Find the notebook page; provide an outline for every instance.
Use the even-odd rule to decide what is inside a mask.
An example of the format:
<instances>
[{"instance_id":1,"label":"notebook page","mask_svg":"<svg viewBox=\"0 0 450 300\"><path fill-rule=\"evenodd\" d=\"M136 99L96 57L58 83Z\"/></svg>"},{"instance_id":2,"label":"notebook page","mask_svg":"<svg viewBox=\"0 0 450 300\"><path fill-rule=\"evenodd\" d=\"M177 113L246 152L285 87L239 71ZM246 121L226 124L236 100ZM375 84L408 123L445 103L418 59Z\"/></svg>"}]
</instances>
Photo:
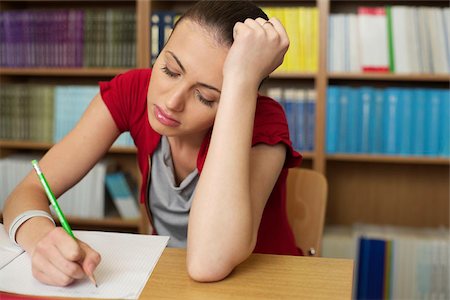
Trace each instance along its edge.
<instances>
[{"instance_id":1,"label":"notebook page","mask_svg":"<svg viewBox=\"0 0 450 300\"><path fill-rule=\"evenodd\" d=\"M97 298L134 299L138 298L157 262L167 244L169 237L147 235L89 231L74 231L75 236L89 245L102 255L102 260L94 274L98 285L97 289L88 278L78 281L67 287L56 287L43 284L33 277L31 273L31 263L28 255L22 255L0 270L0 290L13 293L42 296L83 297Z\"/></svg>"},{"instance_id":2,"label":"notebook page","mask_svg":"<svg viewBox=\"0 0 450 300\"><path fill-rule=\"evenodd\" d=\"M9 237L4 228L4 225L0 223L0 270L18 256L24 252L21 248L15 245L9 238Z\"/></svg>"}]
</instances>

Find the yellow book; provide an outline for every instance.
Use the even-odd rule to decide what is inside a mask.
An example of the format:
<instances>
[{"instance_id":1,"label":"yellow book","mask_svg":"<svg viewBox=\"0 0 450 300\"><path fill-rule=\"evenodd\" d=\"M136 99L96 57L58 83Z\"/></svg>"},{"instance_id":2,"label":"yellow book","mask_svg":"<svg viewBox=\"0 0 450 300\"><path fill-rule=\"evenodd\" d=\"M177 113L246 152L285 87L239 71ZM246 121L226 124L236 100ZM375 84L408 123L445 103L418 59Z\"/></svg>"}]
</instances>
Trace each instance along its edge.
<instances>
[{"instance_id":1,"label":"yellow book","mask_svg":"<svg viewBox=\"0 0 450 300\"><path fill-rule=\"evenodd\" d=\"M287 60L286 71L289 72L298 72L300 69L300 36L298 22L299 24L299 8L295 7L285 7L284 10L284 14L286 25L286 29L288 36L290 40L290 46L286 55Z\"/></svg>"},{"instance_id":2,"label":"yellow book","mask_svg":"<svg viewBox=\"0 0 450 300\"><path fill-rule=\"evenodd\" d=\"M272 13L272 17L275 17L280 20L280 21L285 28L286 28L286 21L285 17L284 8L280 7L272 7L271 9ZM277 73L282 73L287 72L288 68L287 67L289 63L289 59L287 55L286 55L283 62L276 70Z\"/></svg>"},{"instance_id":3,"label":"yellow book","mask_svg":"<svg viewBox=\"0 0 450 300\"><path fill-rule=\"evenodd\" d=\"M310 8L305 8L304 20L305 32L305 71L307 72L311 72L312 70L312 45L313 41L312 34L312 28L311 24L312 16L312 9Z\"/></svg>"},{"instance_id":4,"label":"yellow book","mask_svg":"<svg viewBox=\"0 0 450 300\"><path fill-rule=\"evenodd\" d=\"M299 30L299 71L303 72L304 70L305 72L306 59L306 55L305 48L307 47L306 32L307 28L305 26L305 8L301 7L298 12L299 16L299 20L298 24Z\"/></svg>"},{"instance_id":5,"label":"yellow book","mask_svg":"<svg viewBox=\"0 0 450 300\"><path fill-rule=\"evenodd\" d=\"M319 46L319 13L317 8L313 8L312 11L311 25L312 31L312 38L311 42L312 50L312 56L311 60L312 62L311 71L313 72L317 72L318 68Z\"/></svg>"}]
</instances>

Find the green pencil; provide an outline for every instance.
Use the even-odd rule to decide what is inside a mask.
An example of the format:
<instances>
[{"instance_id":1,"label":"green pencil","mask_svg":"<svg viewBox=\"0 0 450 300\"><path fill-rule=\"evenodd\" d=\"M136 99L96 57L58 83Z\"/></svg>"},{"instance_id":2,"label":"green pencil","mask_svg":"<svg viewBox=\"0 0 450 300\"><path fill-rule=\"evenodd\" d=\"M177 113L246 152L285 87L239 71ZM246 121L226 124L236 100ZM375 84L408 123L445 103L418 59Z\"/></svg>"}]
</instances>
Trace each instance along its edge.
<instances>
[{"instance_id":1,"label":"green pencil","mask_svg":"<svg viewBox=\"0 0 450 300\"><path fill-rule=\"evenodd\" d=\"M63 213L54 195L49 186L47 181L38 164L37 160L34 160L31 162L35 170L48 198L56 213L58 218L61 223L62 226L69 235L75 239L75 237L68 222Z\"/></svg>"},{"instance_id":2,"label":"green pencil","mask_svg":"<svg viewBox=\"0 0 450 300\"><path fill-rule=\"evenodd\" d=\"M51 190L49 185L47 181L38 164L37 160L34 160L31 162L46 193L47 197L54 208L58 217L59 220L62 226L65 230L72 238L76 239L67 220L64 215L52 191ZM94 284L97 288L97 284L93 274L92 275L88 275L89 278Z\"/></svg>"}]
</instances>

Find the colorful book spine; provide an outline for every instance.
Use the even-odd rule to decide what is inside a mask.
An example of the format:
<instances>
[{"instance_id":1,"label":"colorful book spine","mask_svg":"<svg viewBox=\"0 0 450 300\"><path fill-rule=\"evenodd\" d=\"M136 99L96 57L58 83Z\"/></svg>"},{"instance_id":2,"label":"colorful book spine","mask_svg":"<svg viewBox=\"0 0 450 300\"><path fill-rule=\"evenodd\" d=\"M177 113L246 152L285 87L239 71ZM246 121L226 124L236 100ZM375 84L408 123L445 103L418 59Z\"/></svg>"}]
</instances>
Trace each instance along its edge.
<instances>
[{"instance_id":1,"label":"colorful book spine","mask_svg":"<svg viewBox=\"0 0 450 300\"><path fill-rule=\"evenodd\" d=\"M360 36L360 44L361 54L362 70L365 72L389 72L388 45L386 11L384 7L360 7L358 10L358 21Z\"/></svg>"},{"instance_id":2,"label":"colorful book spine","mask_svg":"<svg viewBox=\"0 0 450 300\"><path fill-rule=\"evenodd\" d=\"M412 127L413 117L412 115L414 103L413 102L413 90L409 89L401 89L400 92L400 103L399 105L401 113L399 126L398 141L397 148L399 154L404 155L409 155L413 154L413 149L412 145L413 137Z\"/></svg>"},{"instance_id":3,"label":"colorful book spine","mask_svg":"<svg viewBox=\"0 0 450 300\"><path fill-rule=\"evenodd\" d=\"M385 90L385 105L384 109L383 132L383 149L385 154L397 154L397 142L399 131L398 127L400 111L399 106L399 90L394 88L389 88Z\"/></svg>"},{"instance_id":4,"label":"colorful book spine","mask_svg":"<svg viewBox=\"0 0 450 300\"><path fill-rule=\"evenodd\" d=\"M445 156L450 157L450 94L449 90L440 90L441 97L440 112L439 123L439 127L441 128L439 140L440 141L439 150L439 156Z\"/></svg>"},{"instance_id":5,"label":"colorful book spine","mask_svg":"<svg viewBox=\"0 0 450 300\"><path fill-rule=\"evenodd\" d=\"M332 154L338 152L338 146L339 124L340 124L339 120L340 114L339 110L340 88L334 86L330 86L327 90L326 120L326 152Z\"/></svg>"},{"instance_id":6,"label":"colorful book spine","mask_svg":"<svg viewBox=\"0 0 450 300\"><path fill-rule=\"evenodd\" d=\"M351 87L348 91L348 109L346 118L347 126L347 131L346 133L344 151L347 153L357 153L360 143L360 136L361 138L360 129L361 129L360 124L361 117L360 106L361 102L358 96L358 90Z\"/></svg>"},{"instance_id":7,"label":"colorful book spine","mask_svg":"<svg viewBox=\"0 0 450 300\"><path fill-rule=\"evenodd\" d=\"M357 100L361 102L361 108L360 115L361 117L357 127L360 128L359 133L359 143L358 147L357 152L364 153L370 153L370 137L371 139L370 130L371 106L372 99L374 96L374 92L372 88L368 87L364 87L359 90L359 99Z\"/></svg>"}]
</instances>

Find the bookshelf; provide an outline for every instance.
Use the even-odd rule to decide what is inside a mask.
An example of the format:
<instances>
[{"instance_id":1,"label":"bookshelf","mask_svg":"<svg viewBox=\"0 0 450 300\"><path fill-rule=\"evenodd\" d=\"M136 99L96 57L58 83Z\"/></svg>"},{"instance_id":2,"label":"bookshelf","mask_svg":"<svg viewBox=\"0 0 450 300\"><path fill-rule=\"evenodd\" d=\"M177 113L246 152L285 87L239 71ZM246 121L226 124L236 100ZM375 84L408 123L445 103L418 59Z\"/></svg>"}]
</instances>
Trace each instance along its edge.
<instances>
[{"instance_id":1,"label":"bookshelf","mask_svg":"<svg viewBox=\"0 0 450 300\"><path fill-rule=\"evenodd\" d=\"M316 122L314 151L304 153L304 162L302 166L316 170L326 175L329 185L329 195L326 219L326 225L348 225L356 222L424 227L449 226L449 159L444 157L395 156L352 154L327 154L325 148L326 102L328 85L387 87L391 86L412 87L429 87L448 88L450 74L396 74L329 72L327 59L328 39L328 26L331 13L356 13L358 6L413 5L448 7L448 1L339 1L329 0L299 1L255 1L258 5L297 6L316 7L319 13L318 50L318 65L317 72L302 72L284 73L276 72L270 76L268 83L310 87L315 90L317 99L316 110ZM0 70L0 82L11 82L29 80L48 81L53 82L61 77L64 82L88 82L95 83L98 78L109 78L128 69L122 68L2 68ZM114 2L113 6L133 8L136 12L136 68L146 68L150 66L150 17L153 12L160 9L183 11L194 1L170 1L132 0ZM2 1L0 9L20 9L38 7L67 7L74 4L76 8L88 7L103 7L102 1L76 1L72 3L45 1ZM22 141L0 141L0 157L10 153L26 151L46 151L53 144ZM126 168L133 170L137 178L138 170L133 161L135 150L122 148L110 150L109 156L125 161ZM96 221L88 220L82 225L94 228L99 228L112 220ZM124 227L129 228L135 226L123 221ZM114 226L122 222L114 219Z\"/></svg>"}]
</instances>

